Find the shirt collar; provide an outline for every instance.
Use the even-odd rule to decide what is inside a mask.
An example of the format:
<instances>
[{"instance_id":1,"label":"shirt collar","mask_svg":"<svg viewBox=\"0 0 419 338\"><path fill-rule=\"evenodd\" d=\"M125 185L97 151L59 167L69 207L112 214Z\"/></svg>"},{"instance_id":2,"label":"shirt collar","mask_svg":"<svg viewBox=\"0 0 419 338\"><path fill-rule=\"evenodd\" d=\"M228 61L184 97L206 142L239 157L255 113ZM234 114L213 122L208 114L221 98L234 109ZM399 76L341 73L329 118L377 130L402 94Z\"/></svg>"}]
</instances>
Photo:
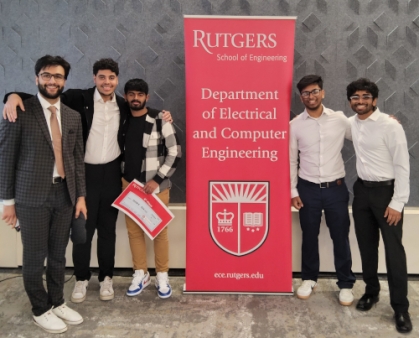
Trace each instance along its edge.
<instances>
[{"instance_id":1,"label":"shirt collar","mask_svg":"<svg viewBox=\"0 0 419 338\"><path fill-rule=\"evenodd\" d=\"M318 117L320 117L324 114L329 115L332 113L327 108L322 105L323 109L322 114ZM308 114L307 109L306 108L303 113L302 118L306 120L307 119L312 117Z\"/></svg>"},{"instance_id":2,"label":"shirt collar","mask_svg":"<svg viewBox=\"0 0 419 338\"><path fill-rule=\"evenodd\" d=\"M363 120L359 119L357 114L357 120L360 121L364 121L368 120L377 121L379 118L381 114L381 113L378 107L376 109L367 119Z\"/></svg>"},{"instance_id":3,"label":"shirt collar","mask_svg":"<svg viewBox=\"0 0 419 338\"><path fill-rule=\"evenodd\" d=\"M48 109L52 104L50 103L38 92L37 96L43 109ZM58 114L59 110L60 112L60 99L58 99L58 100L55 104L52 105L55 106Z\"/></svg>"},{"instance_id":4,"label":"shirt collar","mask_svg":"<svg viewBox=\"0 0 419 338\"><path fill-rule=\"evenodd\" d=\"M96 86L94 94L94 102L98 102L105 103ZM112 97L110 101L111 102L115 103L116 101L116 96L114 92L112 95Z\"/></svg>"}]
</instances>

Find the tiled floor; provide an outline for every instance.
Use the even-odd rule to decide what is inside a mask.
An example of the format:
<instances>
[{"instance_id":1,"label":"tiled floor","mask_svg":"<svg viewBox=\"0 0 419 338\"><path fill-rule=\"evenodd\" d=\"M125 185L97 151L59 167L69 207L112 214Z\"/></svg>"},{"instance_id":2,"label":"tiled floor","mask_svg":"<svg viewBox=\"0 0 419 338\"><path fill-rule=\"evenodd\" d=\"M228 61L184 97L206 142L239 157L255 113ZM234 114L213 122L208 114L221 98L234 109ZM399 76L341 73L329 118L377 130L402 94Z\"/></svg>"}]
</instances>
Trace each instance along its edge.
<instances>
[{"instance_id":1,"label":"tiled floor","mask_svg":"<svg viewBox=\"0 0 419 338\"><path fill-rule=\"evenodd\" d=\"M184 277L172 277L173 295L169 300L158 299L153 281L138 297L128 297L124 294L132 278L119 276L114 278L115 299L107 302L100 301L98 295L99 284L95 276L90 282L86 302L79 304L72 304L69 300L68 305L82 314L85 322L70 329L59 337L152 337L156 338L219 337L261 338L274 337L403 337L395 330L392 310L389 304L388 286L386 280L381 281L382 289L379 303L370 311L365 313L356 311L355 304L349 307L338 305L338 290L333 279L320 279L317 289L309 299L304 301L292 296L212 295L183 295L182 290ZM50 337L54 335L46 333L32 323L30 305L23 286L19 271L1 270L0 280L15 276L19 277L0 282L0 337ZM419 337L419 282L416 278L409 281L410 312L414 327L410 337ZM363 282L358 280L354 288L356 301L363 293ZM65 286L65 296L68 301L74 284L74 276ZM300 280L294 279L294 289L298 287Z\"/></svg>"}]
</instances>

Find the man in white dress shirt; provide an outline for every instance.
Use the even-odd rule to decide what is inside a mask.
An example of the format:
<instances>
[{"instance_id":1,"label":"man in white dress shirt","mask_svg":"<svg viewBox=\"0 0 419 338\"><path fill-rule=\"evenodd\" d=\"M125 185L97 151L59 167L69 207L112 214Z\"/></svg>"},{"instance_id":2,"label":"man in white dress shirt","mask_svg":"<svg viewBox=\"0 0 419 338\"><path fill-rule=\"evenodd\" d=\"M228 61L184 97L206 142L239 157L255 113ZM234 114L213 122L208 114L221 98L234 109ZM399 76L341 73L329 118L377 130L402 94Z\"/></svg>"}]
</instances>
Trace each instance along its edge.
<instances>
[{"instance_id":1,"label":"man in white dress shirt","mask_svg":"<svg viewBox=\"0 0 419 338\"><path fill-rule=\"evenodd\" d=\"M413 329L408 311L409 305L407 297L407 268L405 251L402 242L403 209L409 198L409 156L405 134L401 125L394 119L383 113L376 107L379 89L376 84L366 79L362 78L349 84L347 88L347 97L352 109L357 114L350 118L351 132L357 159L356 163L358 178L354 185L353 213L356 233L362 261L363 279L366 285L364 294L357 304L357 309L361 311L368 311L379 299L380 286L377 274L378 262L378 250L380 231L382 235L385 247L387 272L391 305L395 313L396 329L401 333L408 333Z\"/></svg>"},{"instance_id":2,"label":"man in white dress shirt","mask_svg":"<svg viewBox=\"0 0 419 338\"><path fill-rule=\"evenodd\" d=\"M351 270L352 264L349 240L349 233L350 221L348 211L349 194L344 180L345 174L344 165L341 153L346 132L350 129L347 117L340 111L336 112L323 106L322 101L325 94L321 77L316 75L309 75L302 78L297 86L300 92L302 102L305 106L305 111L290 122L290 156L291 190L292 205L299 210L300 222L302 230L302 284L297 291L297 298L308 299L316 285L319 272L318 236L321 222L322 211L324 211L334 248L334 262L338 280L337 284L340 289L339 302L343 305L351 305L353 301L352 287L355 282L355 277Z\"/></svg>"},{"instance_id":3,"label":"man in white dress shirt","mask_svg":"<svg viewBox=\"0 0 419 338\"><path fill-rule=\"evenodd\" d=\"M84 161L85 163L88 217L86 224L86 242L73 245L73 259L76 282L71 298L71 302L78 303L83 302L86 298L88 284L92 274L90 268L92 239L97 229L97 256L99 268L98 279L100 283L99 298L106 301L114 299L113 280L112 280L115 261L116 225L118 210L111 205L122 191L121 178L121 150L118 143L118 133L126 121L130 111L125 99L115 93L118 84L119 66L117 62L108 58L103 58L95 62L93 66L93 79L95 87L87 89L69 89L61 94L61 101L81 115L85 153ZM5 96L3 117L16 122L16 105L24 110L22 99L29 99L32 95L24 93L13 93ZM171 120L170 111L162 117L167 121Z\"/></svg>"}]
</instances>

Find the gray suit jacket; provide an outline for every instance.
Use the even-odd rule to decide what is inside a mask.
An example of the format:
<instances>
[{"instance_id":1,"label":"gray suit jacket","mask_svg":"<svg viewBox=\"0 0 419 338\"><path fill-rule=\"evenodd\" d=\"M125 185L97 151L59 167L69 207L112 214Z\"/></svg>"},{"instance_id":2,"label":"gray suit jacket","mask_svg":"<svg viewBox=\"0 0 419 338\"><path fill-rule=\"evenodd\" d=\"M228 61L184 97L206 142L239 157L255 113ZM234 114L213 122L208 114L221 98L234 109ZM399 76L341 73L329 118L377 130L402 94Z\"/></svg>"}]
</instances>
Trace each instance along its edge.
<instances>
[{"instance_id":1,"label":"gray suit jacket","mask_svg":"<svg viewBox=\"0 0 419 338\"><path fill-rule=\"evenodd\" d=\"M41 104L36 96L24 101L26 112L18 111L18 118L15 123L11 123L1 118L0 127L0 199L15 199L16 203L31 207L41 206L46 200L51 187L54 167L54 155L51 137ZM61 103L61 119L63 158L67 185L71 200L74 206L78 197L86 195L82 127L79 114Z\"/></svg>"}]
</instances>

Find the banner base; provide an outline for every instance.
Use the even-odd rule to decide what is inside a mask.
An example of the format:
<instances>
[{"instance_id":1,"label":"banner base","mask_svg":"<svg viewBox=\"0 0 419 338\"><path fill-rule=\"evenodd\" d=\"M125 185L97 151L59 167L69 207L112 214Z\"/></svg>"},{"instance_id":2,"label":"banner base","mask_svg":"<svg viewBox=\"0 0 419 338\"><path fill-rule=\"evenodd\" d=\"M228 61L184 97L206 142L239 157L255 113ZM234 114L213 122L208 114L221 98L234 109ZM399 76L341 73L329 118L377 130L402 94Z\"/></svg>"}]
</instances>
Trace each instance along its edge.
<instances>
[{"instance_id":1,"label":"banner base","mask_svg":"<svg viewBox=\"0 0 419 338\"><path fill-rule=\"evenodd\" d=\"M285 296L293 296L294 292L293 291L289 292L244 292L224 291L190 291L186 290L186 282L183 286L183 294L189 294L216 295L258 295Z\"/></svg>"}]
</instances>

